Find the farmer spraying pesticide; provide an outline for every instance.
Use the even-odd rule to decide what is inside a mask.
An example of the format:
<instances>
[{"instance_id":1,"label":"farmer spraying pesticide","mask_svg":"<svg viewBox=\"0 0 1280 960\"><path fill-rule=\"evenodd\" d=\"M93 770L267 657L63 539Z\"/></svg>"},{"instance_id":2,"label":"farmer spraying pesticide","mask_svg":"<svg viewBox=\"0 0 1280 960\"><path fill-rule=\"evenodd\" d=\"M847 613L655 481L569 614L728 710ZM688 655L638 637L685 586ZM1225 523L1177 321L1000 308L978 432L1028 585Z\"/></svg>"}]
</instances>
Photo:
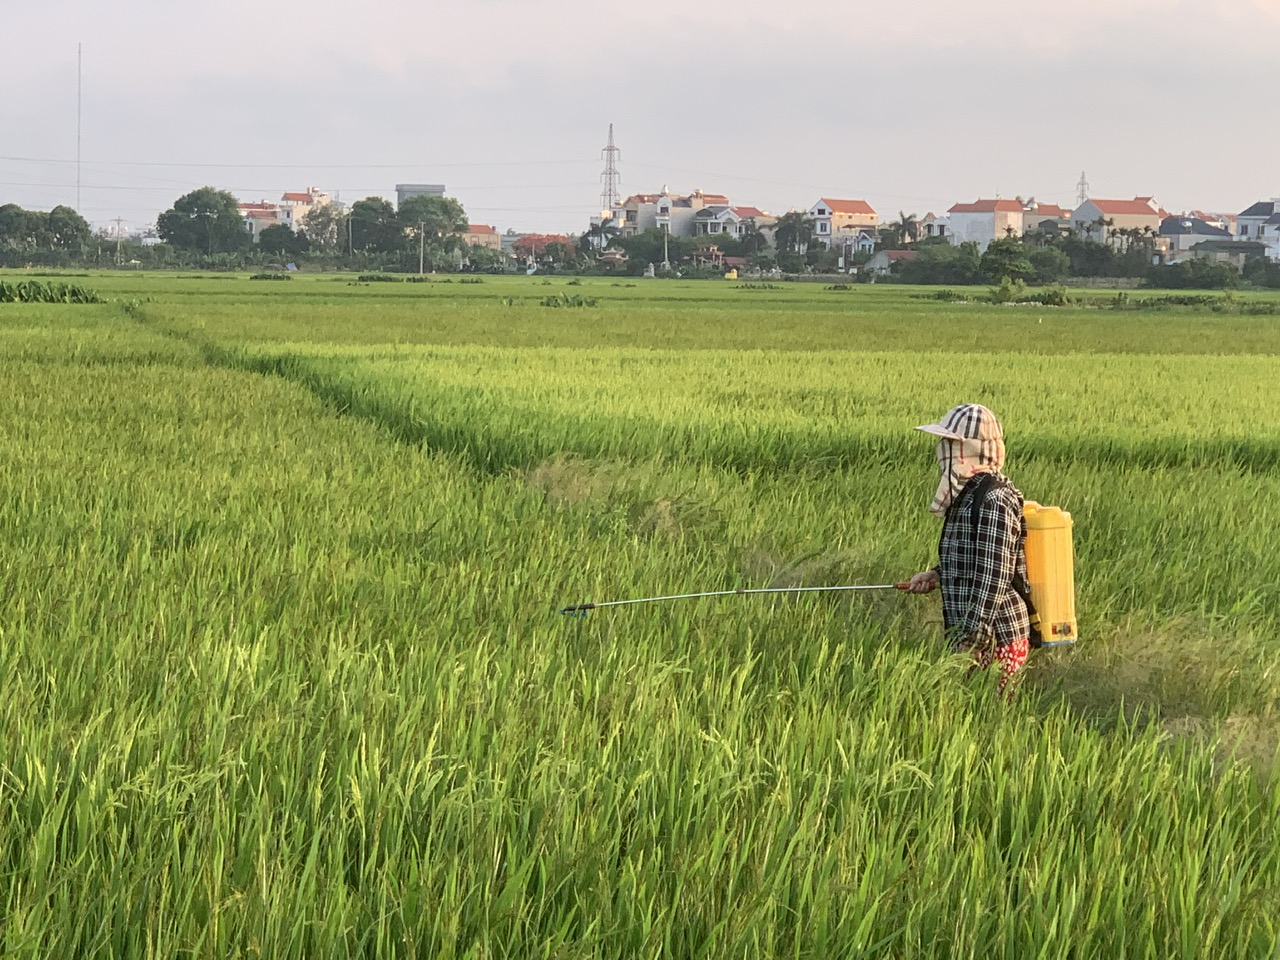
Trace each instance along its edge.
<instances>
[{"instance_id":1,"label":"farmer spraying pesticide","mask_svg":"<svg viewBox=\"0 0 1280 960\"><path fill-rule=\"evenodd\" d=\"M1005 457L1002 426L991 411L978 404L963 404L950 410L939 422L916 428L939 438L936 451L941 478L929 509L943 519L937 567L914 575L906 588L913 593L928 593L941 586L945 632L953 651L972 655L977 669L986 669L994 660L1000 667L999 690L1003 693L1028 656L1031 630L1024 546L1027 534L1023 495L1001 472Z\"/></svg>"},{"instance_id":2,"label":"farmer spraying pesticide","mask_svg":"<svg viewBox=\"0 0 1280 960\"><path fill-rule=\"evenodd\" d=\"M945 629L953 651L970 654L979 670L1000 663L1000 692L1026 661L1030 647L1051 647L1074 643L1077 638L1074 599L1074 581L1071 514L1027 500L1001 472L1005 456L1002 427L990 409L966 403L951 410L940 422L916 428L939 437L937 455L941 479L929 510L944 519L937 567L914 575L909 582L818 586L756 587L675 593L575 604L561 608L561 615L580 617L598 609L697 599L773 594L804 594L898 590L924 594L941 587Z\"/></svg>"}]
</instances>

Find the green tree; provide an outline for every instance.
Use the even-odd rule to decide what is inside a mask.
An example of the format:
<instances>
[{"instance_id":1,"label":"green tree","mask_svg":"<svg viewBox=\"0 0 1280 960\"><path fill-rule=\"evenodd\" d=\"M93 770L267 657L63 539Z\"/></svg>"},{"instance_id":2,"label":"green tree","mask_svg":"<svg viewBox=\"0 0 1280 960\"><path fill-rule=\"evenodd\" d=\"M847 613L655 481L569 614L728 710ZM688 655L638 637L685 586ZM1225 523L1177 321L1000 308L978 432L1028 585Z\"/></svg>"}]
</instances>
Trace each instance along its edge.
<instances>
[{"instance_id":1,"label":"green tree","mask_svg":"<svg viewBox=\"0 0 1280 960\"><path fill-rule=\"evenodd\" d=\"M299 224L299 231L308 241L312 248L325 253L329 253L337 250L343 216L336 203L328 203L313 207Z\"/></svg>"},{"instance_id":2,"label":"green tree","mask_svg":"<svg viewBox=\"0 0 1280 960\"><path fill-rule=\"evenodd\" d=\"M308 238L304 235L296 233L285 224L274 224L267 227L261 232L258 242L259 248L265 252L292 257L296 257L307 252L310 246Z\"/></svg>"},{"instance_id":3,"label":"green tree","mask_svg":"<svg viewBox=\"0 0 1280 960\"><path fill-rule=\"evenodd\" d=\"M406 199L400 206L398 213L399 220L406 230L407 245L416 250L420 229L427 244L437 249L454 249L460 241L458 235L466 230L468 222L464 207L454 198L420 195Z\"/></svg>"},{"instance_id":4,"label":"green tree","mask_svg":"<svg viewBox=\"0 0 1280 960\"><path fill-rule=\"evenodd\" d=\"M353 204L350 216L351 243L354 248L372 253L388 253L408 248L404 228L393 206L385 199L378 197L368 197Z\"/></svg>"},{"instance_id":5,"label":"green tree","mask_svg":"<svg viewBox=\"0 0 1280 960\"><path fill-rule=\"evenodd\" d=\"M509 260L509 256L500 250L496 250L486 247L476 245L469 248L466 258L471 272L499 273L503 271Z\"/></svg>"},{"instance_id":6,"label":"green tree","mask_svg":"<svg viewBox=\"0 0 1280 960\"><path fill-rule=\"evenodd\" d=\"M1228 289L1238 286L1241 278L1240 272L1233 264L1216 262L1206 259L1190 259L1167 265L1150 267L1145 278L1145 286L1164 289Z\"/></svg>"},{"instance_id":7,"label":"green tree","mask_svg":"<svg viewBox=\"0 0 1280 960\"><path fill-rule=\"evenodd\" d=\"M90 241L92 234L89 224L76 210L64 205L54 206L46 218L46 232L51 246L64 250L81 249Z\"/></svg>"},{"instance_id":8,"label":"green tree","mask_svg":"<svg viewBox=\"0 0 1280 960\"><path fill-rule=\"evenodd\" d=\"M1115 250L1105 244L1084 237L1068 236L1061 239L1060 248L1068 256L1070 263L1070 274L1075 277L1111 277L1117 275Z\"/></svg>"},{"instance_id":9,"label":"green tree","mask_svg":"<svg viewBox=\"0 0 1280 960\"><path fill-rule=\"evenodd\" d=\"M652 263L655 267L659 267L663 261L664 233L660 228L651 228L636 236L617 238L612 245L621 248L628 254L628 270L637 274L643 272L646 264ZM692 238L667 236L667 254L671 263L676 264L683 262L690 257L695 245Z\"/></svg>"},{"instance_id":10,"label":"green tree","mask_svg":"<svg viewBox=\"0 0 1280 960\"><path fill-rule=\"evenodd\" d=\"M882 226L877 230L880 248L892 250L904 249L918 239L919 227L918 221L914 214L910 214L900 211L898 219Z\"/></svg>"},{"instance_id":11,"label":"green tree","mask_svg":"<svg viewBox=\"0 0 1280 960\"><path fill-rule=\"evenodd\" d=\"M157 220L157 232L161 239L178 249L202 252L210 256L219 252L235 252L247 249L251 240L240 215L236 198L230 193L206 186L184 195L175 202L173 207L161 214Z\"/></svg>"},{"instance_id":12,"label":"green tree","mask_svg":"<svg viewBox=\"0 0 1280 960\"><path fill-rule=\"evenodd\" d=\"M43 245L45 239L46 225L44 216L11 203L0 206L0 244L16 249L27 249Z\"/></svg>"},{"instance_id":13,"label":"green tree","mask_svg":"<svg viewBox=\"0 0 1280 960\"><path fill-rule=\"evenodd\" d=\"M955 246L945 242L920 244L913 259L903 261L898 267L899 277L903 282L925 284L948 284L965 285L983 282L980 253L976 243L968 242Z\"/></svg>"},{"instance_id":14,"label":"green tree","mask_svg":"<svg viewBox=\"0 0 1280 960\"><path fill-rule=\"evenodd\" d=\"M814 221L803 211L792 211L780 216L775 227L774 235L776 248L780 254L788 253L803 254L813 239Z\"/></svg>"},{"instance_id":15,"label":"green tree","mask_svg":"<svg viewBox=\"0 0 1280 960\"><path fill-rule=\"evenodd\" d=\"M762 231L755 217L746 219L745 230L741 239L743 251L749 255L757 255L764 251L768 248L768 238Z\"/></svg>"},{"instance_id":16,"label":"green tree","mask_svg":"<svg viewBox=\"0 0 1280 960\"><path fill-rule=\"evenodd\" d=\"M583 236L583 242L580 247L584 253L597 255L609 246L619 234L618 229L612 219L597 223L590 223Z\"/></svg>"},{"instance_id":17,"label":"green tree","mask_svg":"<svg viewBox=\"0 0 1280 960\"><path fill-rule=\"evenodd\" d=\"M1009 236L990 243L980 259L980 269L988 281L997 282L1006 277L1012 280L1028 280L1034 276L1035 271L1028 257L1027 250L1020 238L1013 236Z\"/></svg>"},{"instance_id":18,"label":"green tree","mask_svg":"<svg viewBox=\"0 0 1280 960\"><path fill-rule=\"evenodd\" d=\"M1041 285L1057 283L1070 274L1071 261L1068 255L1061 249L1055 246L1040 246L1028 251L1027 258L1033 270L1032 282Z\"/></svg>"}]
</instances>

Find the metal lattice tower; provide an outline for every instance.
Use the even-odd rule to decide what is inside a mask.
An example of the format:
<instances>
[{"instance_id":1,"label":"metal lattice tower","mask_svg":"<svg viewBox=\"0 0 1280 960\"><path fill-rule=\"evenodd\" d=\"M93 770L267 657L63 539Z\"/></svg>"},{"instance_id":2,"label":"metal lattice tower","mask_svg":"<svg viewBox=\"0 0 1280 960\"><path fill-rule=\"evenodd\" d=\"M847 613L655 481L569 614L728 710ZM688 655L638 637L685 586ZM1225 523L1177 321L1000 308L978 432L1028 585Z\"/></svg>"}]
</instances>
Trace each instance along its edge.
<instances>
[{"instance_id":1,"label":"metal lattice tower","mask_svg":"<svg viewBox=\"0 0 1280 960\"><path fill-rule=\"evenodd\" d=\"M1077 207L1082 206L1088 198L1090 186L1086 179L1085 172L1082 171L1081 177L1077 185Z\"/></svg>"},{"instance_id":2,"label":"metal lattice tower","mask_svg":"<svg viewBox=\"0 0 1280 960\"><path fill-rule=\"evenodd\" d=\"M616 166L621 152L614 142L613 124L609 124L608 145L602 150L601 155L606 163L605 169L601 176L601 180L604 185L601 195L601 210L612 210L620 201L619 187L621 178Z\"/></svg>"}]
</instances>

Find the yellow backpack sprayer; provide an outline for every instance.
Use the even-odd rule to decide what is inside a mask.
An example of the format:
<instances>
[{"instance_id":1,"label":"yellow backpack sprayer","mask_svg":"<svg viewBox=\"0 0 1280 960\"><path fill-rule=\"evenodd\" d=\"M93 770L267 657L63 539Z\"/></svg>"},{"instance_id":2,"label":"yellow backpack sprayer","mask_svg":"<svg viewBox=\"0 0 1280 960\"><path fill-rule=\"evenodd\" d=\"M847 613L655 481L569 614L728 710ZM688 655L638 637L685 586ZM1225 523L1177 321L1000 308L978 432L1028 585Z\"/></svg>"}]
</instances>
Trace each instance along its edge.
<instances>
[{"instance_id":1,"label":"yellow backpack sprayer","mask_svg":"<svg viewBox=\"0 0 1280 960\"><path fill-rule=\"evenodd\" d=\"M1025 597L1031 614L1032 646L1051 647L1074 643L1078 636L1075 610L1074 565L1071 514L1053 506L1044 506L1034 501L1025 501L1023 513L1027 529L1025 548L1029 597Z\"/></svg>"}]
</instances>

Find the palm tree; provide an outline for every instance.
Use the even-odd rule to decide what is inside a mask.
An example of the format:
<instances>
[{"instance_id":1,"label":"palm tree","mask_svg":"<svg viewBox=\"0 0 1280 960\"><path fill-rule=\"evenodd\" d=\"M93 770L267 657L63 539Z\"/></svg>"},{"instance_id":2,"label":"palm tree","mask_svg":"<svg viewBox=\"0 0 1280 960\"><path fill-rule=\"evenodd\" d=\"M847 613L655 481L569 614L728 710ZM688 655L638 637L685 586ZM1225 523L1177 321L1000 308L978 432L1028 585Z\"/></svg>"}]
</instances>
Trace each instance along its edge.
<instances>
[{"instance_id":1,"label":"palm tree","mask_svg":"<svg viewBox=\"0 0 1280 960\"><path fill-rule=\"evenodd\" d=\"M790 211L779 218L775 228L775 242L780 252L804 253L807 249L808 243L813 237L814 221L801 211Z\"/></svg>"},{"instance_id":2,"label":"palm tree","mask_svg":"<svg viewBox=\"0 0 1280 960\"><path fill-rule=\"evenodd\" d=\"M767 238L761 230L755 216L745 220L742 242L744 251L750 254L757 254L769 244Z\"/></svg>"},{"instance_id":3,"label":"palm tree","mask_svg":"<svg viewBox=\"0 0 1280 960\"><path fill-rule=\"evenodd\" d=\"M613 219L608 219L598 223L591 223L585 234L588 243L584 244L583 254L586 254L588 248L594 249L597 253L601 252L610 245L613 239L619 235L619 230L615 225Z\"/></svg>"}]
</instances>

